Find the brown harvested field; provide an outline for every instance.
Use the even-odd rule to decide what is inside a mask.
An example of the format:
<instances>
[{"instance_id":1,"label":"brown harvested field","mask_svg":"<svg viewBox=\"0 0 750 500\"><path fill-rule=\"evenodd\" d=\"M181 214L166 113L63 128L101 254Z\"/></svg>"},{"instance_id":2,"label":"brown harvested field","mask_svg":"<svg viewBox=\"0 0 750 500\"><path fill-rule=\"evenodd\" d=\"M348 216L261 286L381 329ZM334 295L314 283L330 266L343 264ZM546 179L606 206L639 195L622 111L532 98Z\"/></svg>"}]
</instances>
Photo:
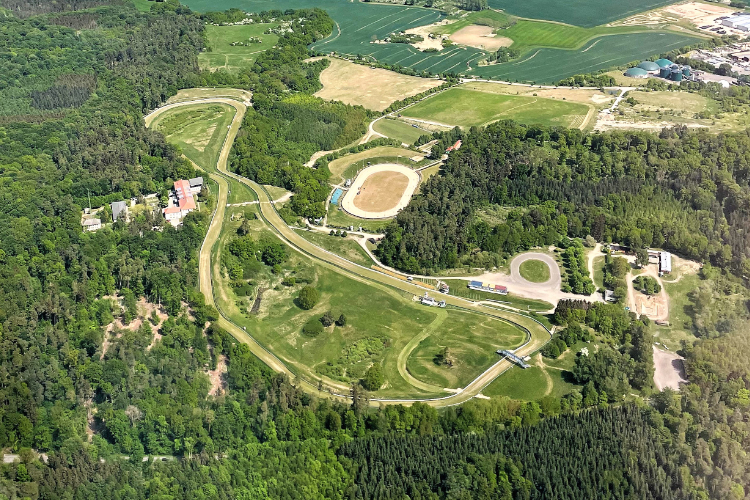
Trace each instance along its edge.
<instances>
[{"instance_id":1,"label":"brown harvested field","mask_svg":"<svg viewBox=\"0 0 750 500\"><path fill-rule=\"evenodd\" d=\"M383 171L374 173L367 177L353 203L359 209L370 212L382 212L391 209L397 205L409 183L409 179L402 173L390 171Z\"/></svg>"},{"instance_id":2,"label":"brown harvested field","mask_svg":"<svg viewBox=\"0 0 750 500\"><path fill-rule=\"evenodd\" d=\"M331 65L321 73L320 78L323 88L314 95L327 100L336 100L353 105L361 105L366 108L377 111L383 111L393 102L418 94L424 91L440 85L442 81L434 79L427 79L399 74L394 72L382 69L376 69L342 60L331 58Z\"/></svg>"},{"instance_id":3,"label":"brown harvested field","mask_svg":"<svg viewBox=\"0 0 750 500\"><path fill-rule=\"evenodd\" d=\"M507 47L514 43L512 39L495 35L493 28L487 26L475 25L471 25L465 27L450 35L450 39L455 43L489 51L495 51L503 47Z\"/></svg>"}]
</instances>

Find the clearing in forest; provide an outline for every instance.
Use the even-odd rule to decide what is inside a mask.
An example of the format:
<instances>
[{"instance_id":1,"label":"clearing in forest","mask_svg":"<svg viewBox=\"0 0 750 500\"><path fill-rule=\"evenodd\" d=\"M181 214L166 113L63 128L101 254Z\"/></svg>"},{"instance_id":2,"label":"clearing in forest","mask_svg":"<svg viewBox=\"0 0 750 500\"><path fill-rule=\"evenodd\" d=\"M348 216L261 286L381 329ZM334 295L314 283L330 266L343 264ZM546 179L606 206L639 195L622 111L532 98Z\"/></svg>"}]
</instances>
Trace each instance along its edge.
<instances>
[{"instance_id":1,"label":"clearing in forest","mask_svg":"<svg viewBox=\"0 0 750 500\"><path fill-rule=\"evenodd\" d=\"M395 101L407 98L440 85L442 81L435 79L427 79L405 75L382 69L377 69L334 58L330 58L331 64L321 73L320 78L323 88L314 95L327 100L336 100L353 105L360 105L371 110L382 111Z\"/></svg>"},{"instance_id":2,"label":"clearing in forest","mask_svg":"<svg viewBox=\"0 0 750 500\"><path fill-rule=\"evenodd\" d=\"M260 53L274 46L278 40L278 36L274 34L263 34L268 29L277 25L273 24L249 24L245 25L221 26L206 25L206 35L208 42L208 50L199 54L198 58L201 69L213 70L221 69L231 72L236 72L243 68L249 68Z\"/></svg>"},{"instance_id":3,"label":"clearing in forest","mask_svg":"<svg viewBox=\"0 0 750 500\"><path fill-rule=\"evenodd\" d=\"M584 128L586 117L594 106L535 96L519 96L485 92L480 89L462 86L450 89L402 111L403 117L438 122L447 125L455 125L463 127L480 126L504 119L511 119L527 124L533 124Z\"/></svg>"}]
</instances>

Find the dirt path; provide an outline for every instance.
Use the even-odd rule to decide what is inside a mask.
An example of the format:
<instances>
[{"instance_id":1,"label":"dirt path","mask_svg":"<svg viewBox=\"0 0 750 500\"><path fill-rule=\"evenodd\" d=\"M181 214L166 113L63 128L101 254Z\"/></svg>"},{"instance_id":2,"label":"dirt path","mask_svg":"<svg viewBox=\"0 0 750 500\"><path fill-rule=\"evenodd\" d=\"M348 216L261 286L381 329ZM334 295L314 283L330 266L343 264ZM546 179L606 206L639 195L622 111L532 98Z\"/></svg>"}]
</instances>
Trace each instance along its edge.
<instances>
[{"instance_id":1,"label":"dirt path","mask_svg":"<svg viewBox=\"0 0 750 500\"><path fill-rule=\"evenodd\" d=\"M251 188L258 197L261 217L271 230L277 233L281 240L295 251L305 254L319 265L347 277L361 281L390 293L406 292L415 295L422 295L424 289L405 280L351 262L316 246L304 239L285 223L276 210L264 189L254 182L227 170L227 160L230 149L241 123L246 108L245 104L231 99L198 99L191 104L217 101L232 105L236 112L217 164L218 174L210 174L219 186L217 207L200 252L199 265L200 289L204 294L208 304L215 305L211 275L211 250L219 237L226 207L228 187L227 178L232 178ZM318 390L316 382L297 377L283 362L225 316L220 310L221 316L218 323L239 341L247 344L252 352L271 368L296 380L305 391L318 396L339 398L344 401L348 399L349 386L323 377L326 390ZM453 296L445 296L444 300L450 305L464 309L473 310L511 322L527 332L527 341L515 351L521 356L535 352L550 340L550 335L543 326L531 318L517 313L482 306L469 300ZM461 390L449 396L439 398L405 399L371 398L371 405L388 404L410 404L414 402L423 402L436 407L444 407L462 403L471 399L509 367L511 362L501 358ZM149 115L149 123L159 114L158 110Z\"/></svg>"},{"instance_id":2,"label":"dirt path","mask_svg":"<svg viewBox=\"0 0 750 500\"><path fill-rule=\"evenodd\" d=\"M594 276L594 261L596 257L600 256L604 256L604 254L601 250L602 246L600 243L596 243L595 247L588 253L587 259L587 263L589 274L590 279L595 283Z\"/></svg>"},{"instance_id":3,"label":"dirt path","mask_svg":"<svg viewBox=\"0 0 750 500\"><path fill-rule=\"evenodd\" d=\"M413 351L419 344L433 333L443 322L447 316L447 312L443 309L438 310L436 319L420 334L414 337L406 344L397 357L397 368L402 377L408 381L412 385L426 392L440 392L445 390L441 387L425 383L417 379L409 373L406 364L409 357Z\"/></svg>"},{"instance_id":4,"label":"dirt path","mask_svg":"<svg viewBox=\"0 0 750 500\"><path fill-rule=\"evenodd\" d=\"M548 396L552 391L554 383L551 377L547 371L547 367L543 360L543 357L541 353L537 353L535 357L537 365L541 370L546 382L547 386L545 391L544 396Z\"/></svg>"}]
</instances>

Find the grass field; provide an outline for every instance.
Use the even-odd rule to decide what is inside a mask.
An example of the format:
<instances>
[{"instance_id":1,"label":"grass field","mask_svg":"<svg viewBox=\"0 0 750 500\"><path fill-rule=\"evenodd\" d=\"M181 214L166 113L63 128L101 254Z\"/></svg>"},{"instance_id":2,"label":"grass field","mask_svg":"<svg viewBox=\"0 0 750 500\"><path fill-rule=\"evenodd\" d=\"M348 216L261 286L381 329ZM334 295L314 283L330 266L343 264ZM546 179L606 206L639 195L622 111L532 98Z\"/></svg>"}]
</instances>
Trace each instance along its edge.
<instances>
[{"instance_id":1,"label":"grass field","mask_svg":"<svg viewBox=\"0 0 750 500\"><path fill-rule=\"evenodd\" d=\"M327 100L336 100L353 105L360 105L371 110L382 111L395 101L407 98L440 85L442 81L435 79L428 79L405 75L388 70L372 68L335 58L330 58L330 66L321 73L320 80L323 86L315 95Z\"/></svg>"},{"instance_id":2,"label":"grass field","mask_svg":"<svg viewBox=\"0 0 750 500\"><path fill-rule=\"evenodd\" d=\"M545 19L578 26L591 27L608 23L641 12L657 8L674 2L670 0L630 0L626 2L603 2L595 0L573 0L565 2L550 0L525 0L521 2L514 0L489 0L489 6L496 9L500 9L509 14L525 18L536 19Z\"/></svg>"},{"instance_id":3,"label":"grass field","mask_svg":"<svg viewBox=\"0 0 750 500\"><path fill-rule=\"evenodd\" d=\"M373 127L375 131L384 135L390 138L396 139L406 144L412 144L422 135L431 134L431 132L420 128L414 127L401 121L395 119L383 118L385 119L378 120Z\"/></svg>"},{"instance_id":4,"label":"grass field","mask_svg":"<svg viewBox=\"0 0 750 500\"><path fill-rule=\"evenodd\" d=\"M535 283L544 283L550 279L550 271L549 267L545 262L538 260L525 260L519 267L519 272L522 277L528 281Z\"/></svg>"},{"instance_id":5,"label":"grass field","mask_svg":"<svg viewBox=\"0 0 750 500\"><path fill-rule=\"evenodd\" d=\"M217 103L207 104L186 105L166 112L154 120L151 127L162 132L170 143L179 146L185 156L207 172L215 172L219 154L235 112L234 108L228 105ZM228 203L239 203L257 200L255 193L242 183L230 179L230 192L228 196Z\"/></svg>"},{"instance_id":6,"label":"grass field","mask_svg":"<svg viewBox=\"0 0 750 500\"><path fill-rule=\"evenodd\" d=\"M595 285L599 288L603 288L604 286L603 280L604 274L603 269L605 261L605 256L596 256L593 261L593 280Z\"/></svg>"},{"instance_id":7,"label":"grass field","mask_svg":"<svg viewBox=\"0 0 750 500\"><path fill-rule=\"evenodd\" d=\"M475 314L449 310L448 318L414 349L407 361L407 370L418 380L441 387L455 388L464 386L484 370L501 358L495 353L497 349L512 349L521 345L525 338L524 333L512 325L487 317L482 320ZM435 363L435 356L445 349L449 349L450 354L456 358L453 367Z\"/></svg>"},{"instance_id":8,"label":"grass field","mask_svg":"<svg viewBox=\"0 0 750 500\"><path fill-rule=\"evenodd\" d=\"M373 260L369 256L359 244L354 239L333 236L319 232L302 230L295 231L304 238L314 244L322 248L340 256L352 262L368 267L374 264Z\"/></svg>"},{"instance_id":9,"label":"grass field","mask_svg":"<svg viewBox=\"0 0 750 500\"><path fill-rule=\"evenodd\" d=\"M357 231L360 226L366 231L376 233L380 233L384 232L385 228L393 219L373 220L361 219L349 215L336 205L329 205L327 222L329 226L344 227L354 226Z\"/></svg>"},{"instance_id":10,"label":"grass field","mask_svg":"<svg viewBox=\"0 0 750 500\"><path fill-rule=\"evenodd\" d=\"M509 26L512 22L512 17L500 12L493 10L482 10L484 11L463 12L454 20L448 24L431 28L430 31L437 34L452 34L468 26L475 25L488 26L495 29L499 29Z\"/></svg>"},{"instance_id":11,"label":"grass field","mask_svg":"<svg viewBox=\"0 0 750 500\"><path fill-rule=\"evenodd\" d=\"M278 39L277 35L263 33L275 24L251 24L249 25L225 26L206 25L206 36L208 40L208 50L199 54L198 59L201 69L213 70L222 69L231 72L236 72L245 67L249 67L255 60L258 54L274 46ZM253 44L232 46L232 42L245 42L251 37L261 38L262 43Z\"/></svg>"},{"instance_id":12,"label":"grass field","mask_svg":"<svg viewBox=\"0 0 750 500\"><path fill-rule=\"evenodd\" d=\"M450 89L404 110L402 116L439 122L449 125L457 125L462 127L481 126L502 119L512 119L524 123L568 127L582 125L591 107L582 104L531 96L516 96L485 92L462 87Z\"/></svg>"},{"instance_id":13,"label":"grass field","mask_svg":"<svg viewBox=\"0 0 750 500\"><path fill-rule=\"evenodd\" d=\"M574 49L581 47L585 42L597 36L630 33L638 31L648 31L647 27L642 26L628 27L630 26L612 27L599 26L591 28L586 28L557 23L532 20L520 20L509 28L498 32L504 37L512 39L514 43L511 47L524 53L533 48L547 47L551 48Z\"/></svg>"},{"instance_id":14,"label":"grass field","mask_svg":"<svg viewBox=\"0 0 750 500\"><path fill-rule=\"evenodd\" d=\"M251 282L265 287L256 315L249 312L255 301L255 296L239 297L234 294L220 267L221 253L224 247L234 236L241 222L230 220L232 214L240 213L246 208L257 210L255 206L245 207L229 207L221 235L212 255L217 304L225 314L285 362L296 372L309 378L323 376L348 384L348 380L360 378L372 363L382 363L387 384L377 396L411 396L444 395L443 391L427 392L414 388L400 375L396 361L399 354L413 337L423 333L426 329L437 326L448 331L477 331L477 337L488 343L498 329L507 329L508 346L526 335L502 322L479 314L425 307L411 300L411 295L380 285L371 285L347 278L315 264L303 255L291 252L282 276L264 270L252 277ZM303 336L300 329L308 321L319 317L329 309L336 316L344 312L348 320L345 327L330 327L316 338ZM304 283L310 283L321 292L321 300L311 311L304 311L295 304L295 297ZM478 374L486 368L479 357L462 360L467 366L460 369L469 376L472 372ZM252 233L260 237L271 234L260 220L251 220ZM285 276L295 278L296 284L292 286L280 285Z\"/></svg>"},{"instance_id":15,"label":"grass field","mask_svg":"<svg viewBox=\"0 0 750 500\"><path fill-rule=\"evenodd\" d=\"M150 11L151 5L155 4L154 0L132 0L133 4L135 5L136 9L143 12L147 12Z\"/></svg>"},{"instance_id":16,"label":"grass field","mask_svg":"<svg viewBox=\"0 0 750 500\"><path fill-rule=\"evenodd\" d=\"M685 341L691 344L697 339L692 332L692 320L689 314L693 305L688 295L692 291L698 288L701 279L696 275L685 275L676 283L664 282L664 287L669 297L669 315L670 327L655 326L654 336L655 340L664 344L673 351L679 349L681 341Z\"/></svg>"},{"instance_id":17,"label":"grass field","mask_svg":"<svg viewBox=\"0 0 750 500\"><path fill-rule=\"evenodd\" d=\"M331 182L336 183L343 182L344 179L354 177L358 171L366 167L369 160L372 164L381 163L397 163L412 166L417 166L409 158L418 155L413 151L397 147L387 146L381 146L357 153L347 155L334 160L329 163L329 169L331 172Z\"/></svg>"},{"instance_id":18,"label":"grass field","mask_svg":"<svg viewBox=\"0 0 750 500\"><path fill-rule=\"evenodd\" d=\"M572 383L569 370L574 366L575 354L583 345L578 345L556 360L544 358L539 354L534 355L530 363L530 367L526 369L514 366L491 383L482 393L490 397L505 396L521 400L531 401L538 400L546 396L550 396L558 398L582 387Z\"/></svg>"},{"instance_id":19,"label":"grass field","mask_svg":"<svg viewBox=\"0 0 750 500\"><path fill-rule=\"evenodd\" d=\"M544 301L519 297L512 294L503 295L468 289L466 280L452 279L444 280L450 286L450 294L478 301L481 300L492 300L502 302L510 306L525 310L534 311L546 311L555 308L552 304Z\"/></svg>"}]
</instances>

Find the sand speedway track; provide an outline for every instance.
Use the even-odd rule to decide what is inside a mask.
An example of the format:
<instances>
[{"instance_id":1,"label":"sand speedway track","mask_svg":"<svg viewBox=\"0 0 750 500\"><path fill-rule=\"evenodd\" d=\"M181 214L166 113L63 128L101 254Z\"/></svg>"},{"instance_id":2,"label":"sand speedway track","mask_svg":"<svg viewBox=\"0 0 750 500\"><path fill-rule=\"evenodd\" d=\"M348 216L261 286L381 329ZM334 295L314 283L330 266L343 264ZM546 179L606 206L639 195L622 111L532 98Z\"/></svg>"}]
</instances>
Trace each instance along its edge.
<instances>
[{"instance_id":1,"label":"sand speedway track","mask_svg":"<svg viewBox=\"0 0 750 500\"><path fill-rule=\"evenodd\" d=\"M366 219L380 219L394 217L403 208L407 206L420 181L419 174L406 166L395 164L382 164L368 167L361 171L352 184L348 192L344 196L340 206L351 215Z\"/></svg>"}]
</instances>

